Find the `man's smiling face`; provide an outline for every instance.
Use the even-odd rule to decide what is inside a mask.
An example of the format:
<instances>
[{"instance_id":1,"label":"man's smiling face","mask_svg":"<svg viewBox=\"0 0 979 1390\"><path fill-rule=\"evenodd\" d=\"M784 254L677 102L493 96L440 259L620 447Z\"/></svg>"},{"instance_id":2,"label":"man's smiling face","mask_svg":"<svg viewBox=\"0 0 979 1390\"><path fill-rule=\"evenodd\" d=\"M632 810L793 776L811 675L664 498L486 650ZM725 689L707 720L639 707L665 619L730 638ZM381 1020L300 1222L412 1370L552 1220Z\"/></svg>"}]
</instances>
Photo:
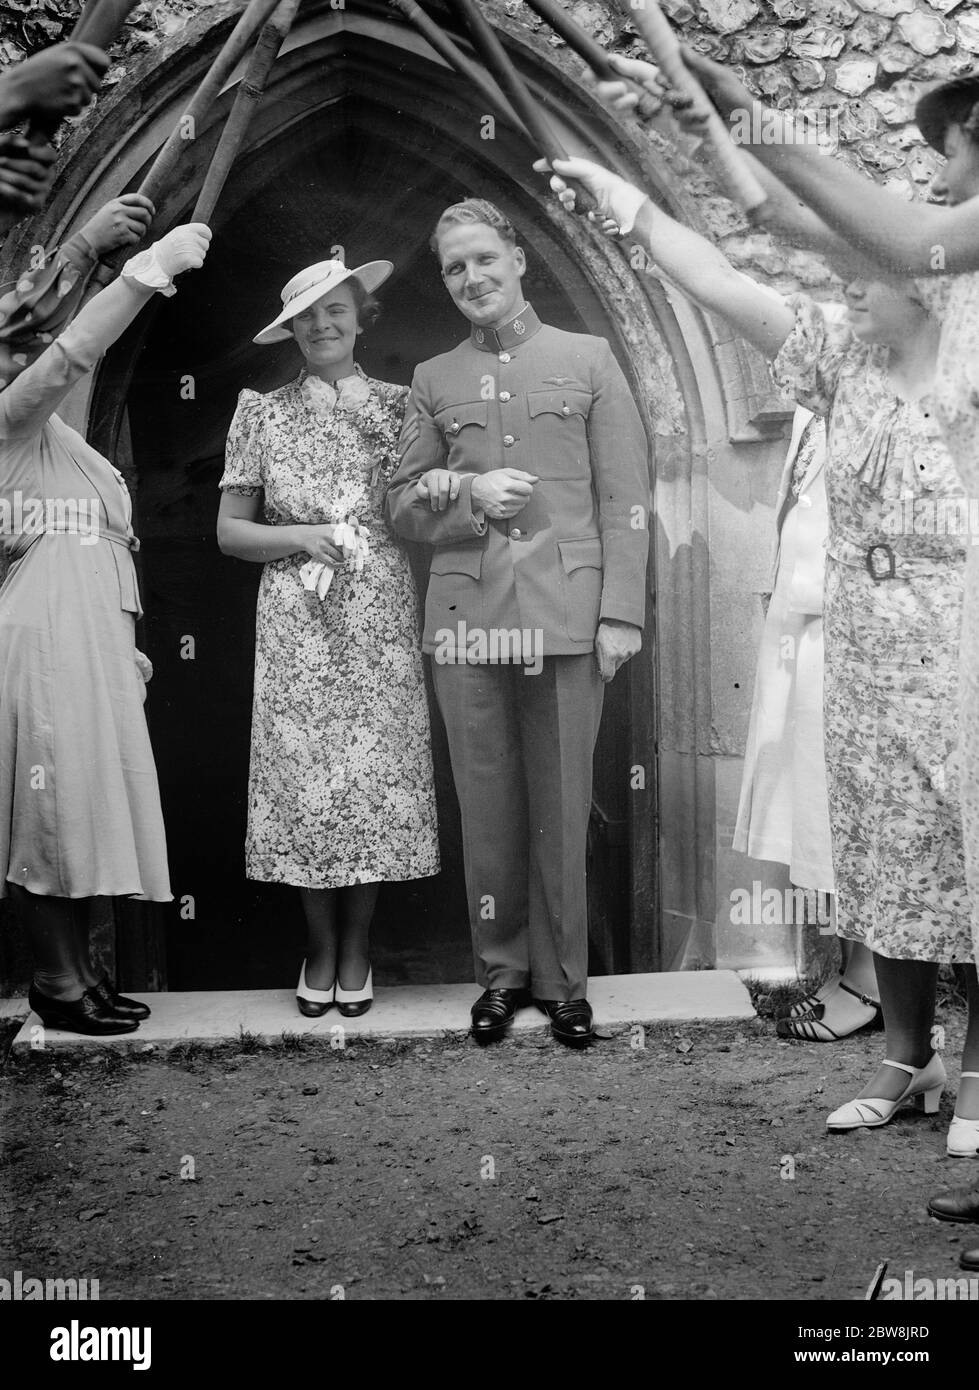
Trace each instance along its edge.
<instances>
[{"instance_id":1,"label":"man's smiling face","mask_svg":"<svg viewBox=\"0 0 979 1390\"><path fill-rule=\"evenodd\" d=\"M477 326L491 329L501 326L514 317L523 304L521 278L526 268L524 252L500 236L494 227L481 223L450 223L438 234L438 248L443 280L454 301L466 318Z\"/></svg>"}]
</instances>

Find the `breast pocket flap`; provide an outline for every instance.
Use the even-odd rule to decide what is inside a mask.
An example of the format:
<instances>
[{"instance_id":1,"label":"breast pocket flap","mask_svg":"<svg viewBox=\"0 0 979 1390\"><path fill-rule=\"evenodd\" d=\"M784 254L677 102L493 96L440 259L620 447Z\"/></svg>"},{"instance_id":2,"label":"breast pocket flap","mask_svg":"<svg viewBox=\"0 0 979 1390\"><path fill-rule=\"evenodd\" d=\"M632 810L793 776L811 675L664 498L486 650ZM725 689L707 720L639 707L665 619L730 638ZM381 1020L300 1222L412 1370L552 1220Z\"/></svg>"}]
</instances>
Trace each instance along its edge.
<instances>
[{"instance_id":1,"label":"breast pocket flap","mask_svg":"<svg viewBox=\"0 0 979 1390\"><path fill-rule=\"evenodd\" d=\"M456 437L467 427L472 426L485 428L488 420L488 406L486 401L479 401L459 404L441 409L435 415L436 422L443 435L450 440Z\"/></svg>"},{"instance_id":2,"label":"breast pocket flap","mask_svg":"<svg viewBox=\"0 0 979 1390\"><path fill-rule=\"evenodd\" d=\"M556 389L528 392L528 408L530 417L535 418L543 414L552 414L565 418L577 415L585 419L588 417L593 396L589 391L573 388L556 388Z\"/></svg>"}]
</instances>

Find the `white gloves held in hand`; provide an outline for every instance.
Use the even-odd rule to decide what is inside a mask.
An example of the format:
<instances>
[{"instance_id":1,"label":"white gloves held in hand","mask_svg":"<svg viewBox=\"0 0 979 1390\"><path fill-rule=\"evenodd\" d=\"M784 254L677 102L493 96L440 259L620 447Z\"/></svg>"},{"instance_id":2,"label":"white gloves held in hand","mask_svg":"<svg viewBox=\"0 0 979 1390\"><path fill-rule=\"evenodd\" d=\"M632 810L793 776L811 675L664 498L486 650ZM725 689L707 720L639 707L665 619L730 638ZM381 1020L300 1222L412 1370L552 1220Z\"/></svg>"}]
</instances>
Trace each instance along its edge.
<instances>
[{"instance_id":1,"label":"white gloves held in hand","mask_svg":"<svg viewBox=\"0 0 979 1390\"><path fill-rule=\"evenodd\" d=\"M341 522L334 529L333 544L342 550L347 569L354 572L361 572L369 555L369 528ZM300 578L304 588L318 597L321 601L326 598L333 580L334 565L312 560L300 568Z\"/></svg>"}]
</instances>

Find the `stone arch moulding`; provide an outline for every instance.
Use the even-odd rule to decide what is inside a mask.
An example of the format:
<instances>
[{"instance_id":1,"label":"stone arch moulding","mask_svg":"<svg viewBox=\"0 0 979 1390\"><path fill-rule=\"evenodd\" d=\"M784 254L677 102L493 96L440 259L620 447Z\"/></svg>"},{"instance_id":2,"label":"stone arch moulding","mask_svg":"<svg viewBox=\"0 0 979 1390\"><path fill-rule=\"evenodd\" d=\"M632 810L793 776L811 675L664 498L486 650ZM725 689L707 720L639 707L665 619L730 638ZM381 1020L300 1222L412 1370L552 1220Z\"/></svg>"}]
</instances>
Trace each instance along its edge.
<instances>
[{"instance_id":1,"label":"stone arch moulding","mask_svg":"<svg viewBox=\"0 0 979 1390\"><path fill-rule=\"evenodd\" d=\"M305 8L281 55L243 156L282 135L289 125L349 97L374 104L378 119L451 130L459 143L469 128L471 158L516 212L532 202L550 229L544 249L554 270L578 277L607 312L656 448L654 566L656 653L653 690L632 672L633 698L647 713L635 729L634 762L649 758L648 741L656 738L658 777L670 811L659 820L636 817L632 828L634 865L659 849L661 901L634 901L634 914L671 920L673 942L687 930L713 930L714 785L710 749L711 714L707 467L712 446L763 439L778 411L760 397L756 365L744 345L719 340L703 314L673 301L654 277L635 273L620 250L584 222L554 207L523 137L499 124L495 141L479 141L479 121L463 84L409 27L377 0L346 12L322 0ZM60 179L45 215L8 244L5 263L17 263L30 243L60 239L108 198L137 185L233 23L238 8L225 5L204 11L183 34L140 61L71 139ZM634 129L615 122L578 83L576 62L512 21L494 4L494 19L524 76L569 145L586 151L652 190L657 200L696 227L701 219L684 186L684 157L655 131L651 142ZM73 423L93 429L98 445L110 452L122 426L132 353L110 355L98 378L77 393L69 410ZM162 227L188 215L241 73L237 73L187 152L180 174L158 210ZM633 970L661 966L659 934L648 919L648 931L634 942Z\"/></svg>"}]
</instances>

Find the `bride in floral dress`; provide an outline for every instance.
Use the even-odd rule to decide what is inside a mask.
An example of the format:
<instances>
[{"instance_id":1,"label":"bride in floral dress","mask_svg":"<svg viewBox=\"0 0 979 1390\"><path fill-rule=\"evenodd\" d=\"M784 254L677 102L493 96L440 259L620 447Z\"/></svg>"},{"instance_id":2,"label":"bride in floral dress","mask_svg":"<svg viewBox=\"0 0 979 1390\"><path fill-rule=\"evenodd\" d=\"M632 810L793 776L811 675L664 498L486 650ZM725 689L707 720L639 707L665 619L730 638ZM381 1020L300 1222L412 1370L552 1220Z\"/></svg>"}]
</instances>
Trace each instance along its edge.
<instances>
[{"instance_id":1,"label":"bride in floral dress","mask_svg":"<svg viewBox=\"0 0 979 1390\"><path fill-rule=\"evenodd\" d=\"M377 315L372 292L392 270L390 262L372 262L353 271L333 260L309 267L291 279L282 292L283 311L254 341L267 344L294 336L306 367L292 383L266 394L242 391L228 437L217 535L222 552L264 565L258 600L246 859L247 877L300 887L309 937L297 997L301 1013L318 1018L334 1003L349 1017L366 1011L372 998L368 932L380 883L433 876L440 869L428 709L418 639L417 600L407 558L383 522L383 495L393 469L407 388L369 379L353 361L356 339Z\"/></svg>"}]
</instances>

